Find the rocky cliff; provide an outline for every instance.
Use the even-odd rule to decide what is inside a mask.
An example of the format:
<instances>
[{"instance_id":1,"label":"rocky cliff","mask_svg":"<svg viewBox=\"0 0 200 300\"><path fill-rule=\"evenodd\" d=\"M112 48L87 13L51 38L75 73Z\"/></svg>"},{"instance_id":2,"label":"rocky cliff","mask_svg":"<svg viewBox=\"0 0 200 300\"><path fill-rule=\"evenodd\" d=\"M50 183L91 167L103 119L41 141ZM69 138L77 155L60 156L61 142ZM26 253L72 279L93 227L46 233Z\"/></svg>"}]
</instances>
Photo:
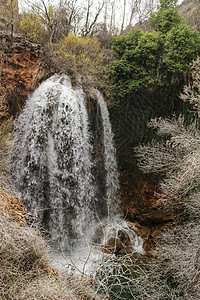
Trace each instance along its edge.
<instances>
[{"instance_id":1,"label":"rocky cliff","mask_svg":"<svg viewBox=\"0 0 200 300\"><path fill-rule=\"evenodd\" d=\"M48 70L47 66L44 61L44 58L39 45L33 43L29 41L22 37L14 37L12 40L8 34L1 34L0 37L0 120L1 122L5 119L15 116L19 113L23 106L25 101L30 93L31 93L42 80L46 78L48 74Z\"/></svg>"},{"instance_id":2,"label":"rocky cliff","mask_svg":"<svg viewBox=\"0 0 200 300\"><path fill-rule=\"evenodd\" d=\"M198 0L185 0L178 6L178 10L179 14L183 17L188 24L193 30L197 30L200 31L200 1Z\"/></svg>"}]
</instances>

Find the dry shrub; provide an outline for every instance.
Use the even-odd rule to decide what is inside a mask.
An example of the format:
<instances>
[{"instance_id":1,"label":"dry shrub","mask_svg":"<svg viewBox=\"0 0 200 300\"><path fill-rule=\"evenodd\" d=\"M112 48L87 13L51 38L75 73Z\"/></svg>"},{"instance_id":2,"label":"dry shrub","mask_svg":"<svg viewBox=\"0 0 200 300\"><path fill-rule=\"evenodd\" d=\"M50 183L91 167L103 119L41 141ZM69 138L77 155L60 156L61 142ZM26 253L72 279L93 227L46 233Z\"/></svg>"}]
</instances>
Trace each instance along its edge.
<instances>
[{"instance_id":1,"label":"dry shrub","mask_svg":"<svg viewBox=\"0 0 200 300\"><path fill-rule=\"evenodd\" d=\"M21 15L21 19L19 23L19 30L22 35L31 38L34 42L39 43L44 42L46 38L46 34L44 26L41 23L39 18L35 15L31 13L24 13Z\"/></svg>"},{"instance_id":2,"label":"dry shrub","mask_svg":"<svg viewBox=\"0 0 200 300\"><path fill-rule=\"evenodd\" d=\"M97 274L98 289L108 293L112 300L120 299L121 300L129 299L142 300L162 300L166 299L181 300L198 300L200 293L200 245L199 241L200 227L198 223L189 223L182 226L178 225L172 229L165 229L162 234L157 249L153 252L154 256L146 260L140 258L136 259L129 254L124 256L111 256L103 262Z\"/></svg>"},{"instance_id":3,"label":"dry shrub","mask_svg":"<svg viewBox=\"0 0 200 300\"><path fill-rule=\"evenodd\" d=\"M108 294L113 300L120 299L120 300L127 299L143 299L138 297L138 292L143 284L143 279L146 275L146 271L144 263L139 255L138 257L130 254L120 256L112 255L106 256L99 267L97 271L96 277L97 285L97 289L103 293Z\"/></svg>"},{"instance_id":4,"label":"dry shrub","mask_svg":"<svg viewBox=\"0 0 200 300\"><path fill-rule=\"evenodd\" d=\"M189 84L184 87L183 93L181 93L180 98L184 101L190 102L197 110L198 114L200 110L200 57L199 57L191 64L192 74L192 80Z\"/></svg>"},{"instance_id":5,"label":"dry shrub","mask_svg":"<svg viewBox=\"0 0 200 300\"><path fill-rule=\"evenodd\" d=\"M173 231L167 231L162 235L162 239L160 241L160 245L155 253L158 255L158 259L153 263L151 267L153 271L154 278L161 274L160 278L164 279L163 282L166 281L169 289L173 291L173 293L177 295L176 299L180 298L185 299L199 299L200 291L200 245L199 241L200 231L200 225L190 223L183 226L176 226Z\"/></svg>"},{"instance_id":6,"label":"dry shrub","mask_svg":"<svg viewBox=\"0 0 200 300\"><path fill-rule=\"evenodd\" d=\"M163 194L159 195L164 199L179 199L183 196L189 194L187 193L199 186L200 180L200 135L199 128L195 122L190 125L185 126L183 117L179 117L178 119L174 118L170 120L166 119L151 120L148 126L157 129L157 134L164 137L166 141L162 142L152 141L151 144L142 146L135 148L137 156L139 161L138 164L141 170L146 173L151 172L165 175L160 184L160 188Z\"/></svg>"},{"instance_id":7,"label":"dry shrub","mask_svg":"<svg viewBox=\"0 0 200 300\"><path fill-rule=\"evenodd\" d=\"M93 83L94 85L98 84L97 79L99 74L103 67L104 57L103 51L101 47L100 43L96 37L77 37L73 35L69 35L63 39L57 44L49 45L48 51L52 53L53 62L55 63L56 67L59 71L67 73L72 76L81 76L82 83L87 85Z\"/></svg>"},{"instance_id":8,"label":"dry shrub","mask_svg":"<svg viewBox=\"0 0 200 300\"><path fill-rule=\"evenodd\" d=\"M29 281L33 278L40 275L44 273L43 263L44 255L46 251L46 243L39 232L39 231L33 228L29 228L26 226L21 226L16 222L12 220L10 216L6 213L2 211L0 218L0 239L1 237L0 246L0 257L1 261L0 268L0 276L1 296L4 300L4 298L13 296L17 296L21 288Z\"/></svg>"},{"instance_id":9,"label":"dry shrub","mask_svg":"<svg viewBox=\"0 0 200 300\"><path fill-rule=\"evenodd\" d=\"M160 142L152 141L151 145L146 145L138 147L136 151L139 161L140 168L145 172L152 172L164 175L160 181L160 188L163 194L159 195L167 205L176 205L179 209L180 214L178 217L179 223L171 229L165 230L161 236L158 246L154 253L156 257L146 268L146 275L143 279L143 286L140 290L138 299L174 299L197 300L200 296L200 225L199 221L200 215L200 193L199 189L200 185L200 133L198 123L195 122L186 126L183 118L179 116L178 120L174 118L170 120L163 119L153 120L150 122L149 126L157 130L158 135L165 138Z\"/></svg>"},{"instance_id":10,"label":"dry shrub","mask_svg":"<svg viewBox=\"0 0 200 300\"><path fill-rule=\"evenodd\" d=\"M141 295L147 294L149 296L143 299L175 299L198 300L200 295L200 226L199 222L200 212L200 191L191 193L187 198L180 200L184 208L185 222L170 229L165 229L161 235L158 246L154 253L156 257L148 266L146 271L146 275L143 281L143 292L141 291Z\"/></svg>"},{"instance_id":11,"label":"dry shrub","mask_svg":"<svg viewBox=\"0 0 200 300\"><path fill-rule=\"evenodd\" d=\"M163 229L159 241L157 248L152 252L153 256L145 260L140 258L132 257L130 254L122 256L111 256L105 260L99 268L97 273L98 289L102 290L109 294L112 300L120 299L151 300L162 300L166 299L181 300L198 300L200 295L200 226L199 222L200 214L200 191L191 193L186 199L182 199L182 204L184 208L184 212L187 217L182 225L177 225L174 227Z\"/></svg>"},{"instance_id":12,"label":"dry shrub","mask_svg":"<svg viewBox=\"0 0 200 300\"><path fill-rule=\"evenodd\" d=\"M33 280L30 284L25 286L25 287L17 299L21 300L22 299L28 299L30 300L39 299L72 300L80 299L89 300L101 300L105 299L109 300L110 298L106 296L100 295L97 294L97 291L94 291L94 284L91 278L79 279L75 278L73 275L69 275L61 274L58 279L54 276L45 276L38 279Z\"/></svg>"},{"instance_id":13,"label":"dry shrub","mask_svg":"<svg viewBox=\"0 0 200 300\"><path fill-rule=\"evenodd\" d=\"M26 225L22 226L12 218L5 212L1 211L0 214L0 299L12 299L16 300L27 299L61 299L65 300L86 299L91 300L106 299L106 298L97 294L93 287L94 283L89 276L82 279L82 280L72 275L60 274L46 262L45 258L48 251L48 246L38 229L30 227Z\"/></svg>"}]
</instances>

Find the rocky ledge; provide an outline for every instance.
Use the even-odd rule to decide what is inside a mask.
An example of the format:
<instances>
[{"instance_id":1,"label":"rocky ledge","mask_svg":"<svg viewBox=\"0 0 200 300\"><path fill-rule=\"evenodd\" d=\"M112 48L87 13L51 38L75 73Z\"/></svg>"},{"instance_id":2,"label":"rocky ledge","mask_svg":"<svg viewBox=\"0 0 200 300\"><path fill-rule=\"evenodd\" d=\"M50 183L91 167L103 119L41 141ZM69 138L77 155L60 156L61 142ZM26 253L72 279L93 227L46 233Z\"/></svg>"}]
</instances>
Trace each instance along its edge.
<instances>
[{"instance_id":1,"label":"rocky ledge","mask_svg":"<svg viewBox=\"0 0 200 300\"><path fill-rule=\"evenodd\" d=\"M1 33L0 36L0 122L13 116L14 117L20 112L29 94L34 91L34 90L40 82L48 76L48 68L45 62L43 54L40 45L34 43L22 37L17 36L12 39L8 34Z\"/></svg>"}]
</instances>

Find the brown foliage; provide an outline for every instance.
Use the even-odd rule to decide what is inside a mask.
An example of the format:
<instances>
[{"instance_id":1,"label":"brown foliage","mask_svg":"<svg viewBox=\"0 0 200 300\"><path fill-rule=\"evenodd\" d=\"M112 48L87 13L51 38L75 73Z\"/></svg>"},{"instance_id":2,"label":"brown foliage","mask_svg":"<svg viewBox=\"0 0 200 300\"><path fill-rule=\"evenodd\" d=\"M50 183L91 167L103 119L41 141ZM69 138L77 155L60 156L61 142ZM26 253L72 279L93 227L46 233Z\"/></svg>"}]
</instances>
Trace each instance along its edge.
<instances>
[{"instance_id":1,"label":"brown foliage","mask_svg":"<svg viewBox=\"0 0 200 300\"><path fill-rule=\"evenodd\" d=\"M11 194L7 193L2 189L0 187L0 207L3 211L8 213L11 218L16 221L21 225L23 225L26 223L25 220L24 216L26 212L26 209L22 203L15 197Z\"/></svg>"}]
</instances>

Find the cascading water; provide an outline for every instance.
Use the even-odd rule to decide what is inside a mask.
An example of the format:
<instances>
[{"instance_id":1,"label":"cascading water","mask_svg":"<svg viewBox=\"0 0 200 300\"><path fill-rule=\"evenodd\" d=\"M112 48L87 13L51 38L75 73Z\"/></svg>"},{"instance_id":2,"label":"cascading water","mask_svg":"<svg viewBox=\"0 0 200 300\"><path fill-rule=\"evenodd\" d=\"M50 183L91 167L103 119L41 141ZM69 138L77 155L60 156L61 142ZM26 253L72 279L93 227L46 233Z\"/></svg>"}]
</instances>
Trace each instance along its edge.
<instances>
[{"instance_id":1,"label":"cascading water","mask_svg":"<svg viewBox=\"0 0 200 300\"><path fill-rule=\"evenodd\" d=\"M95 92L97 96L98 102L100 108L102 119L103 126L104 146L104 161L106 173L106 196L108 208L108 214L111 215L115 215L120 212L119 211L119 187L118 174L115 149L113 145L113 135L110 122L108 110L105 102L101 94L96 90Z\"/></svg>"},{"instance_id":2,"label":"cascading water","mask_svg":"<svg viewBox=\"0 0 200 300\"><path fill-rule=\"evenodd\" d=\"M28 211L40 221L50 234L53 248L65 251L72 249L83 243L83 236L86 240L93 241L98 240L100 233L98 229L99 219L106 220L107 225L112 223L111 219L120 213L119 185L116 159L110 122L107 107L102 97L98 91L93 91L96 96L103 130L102 134L103 138L102 144L103 150L100 166L102 172L98 171L97 155L95 151L99 146L93 144L95 137L91 127L86 106L86 98L81 86L72 87L70 79L65 75L55 75L40 85L30 98L24 110L16 122L15 131L17 148L14 155L14 164L15 180L25 202ZM97 174L102 178L101 186L98 181Z\"/></svg>"}]
</instances>

